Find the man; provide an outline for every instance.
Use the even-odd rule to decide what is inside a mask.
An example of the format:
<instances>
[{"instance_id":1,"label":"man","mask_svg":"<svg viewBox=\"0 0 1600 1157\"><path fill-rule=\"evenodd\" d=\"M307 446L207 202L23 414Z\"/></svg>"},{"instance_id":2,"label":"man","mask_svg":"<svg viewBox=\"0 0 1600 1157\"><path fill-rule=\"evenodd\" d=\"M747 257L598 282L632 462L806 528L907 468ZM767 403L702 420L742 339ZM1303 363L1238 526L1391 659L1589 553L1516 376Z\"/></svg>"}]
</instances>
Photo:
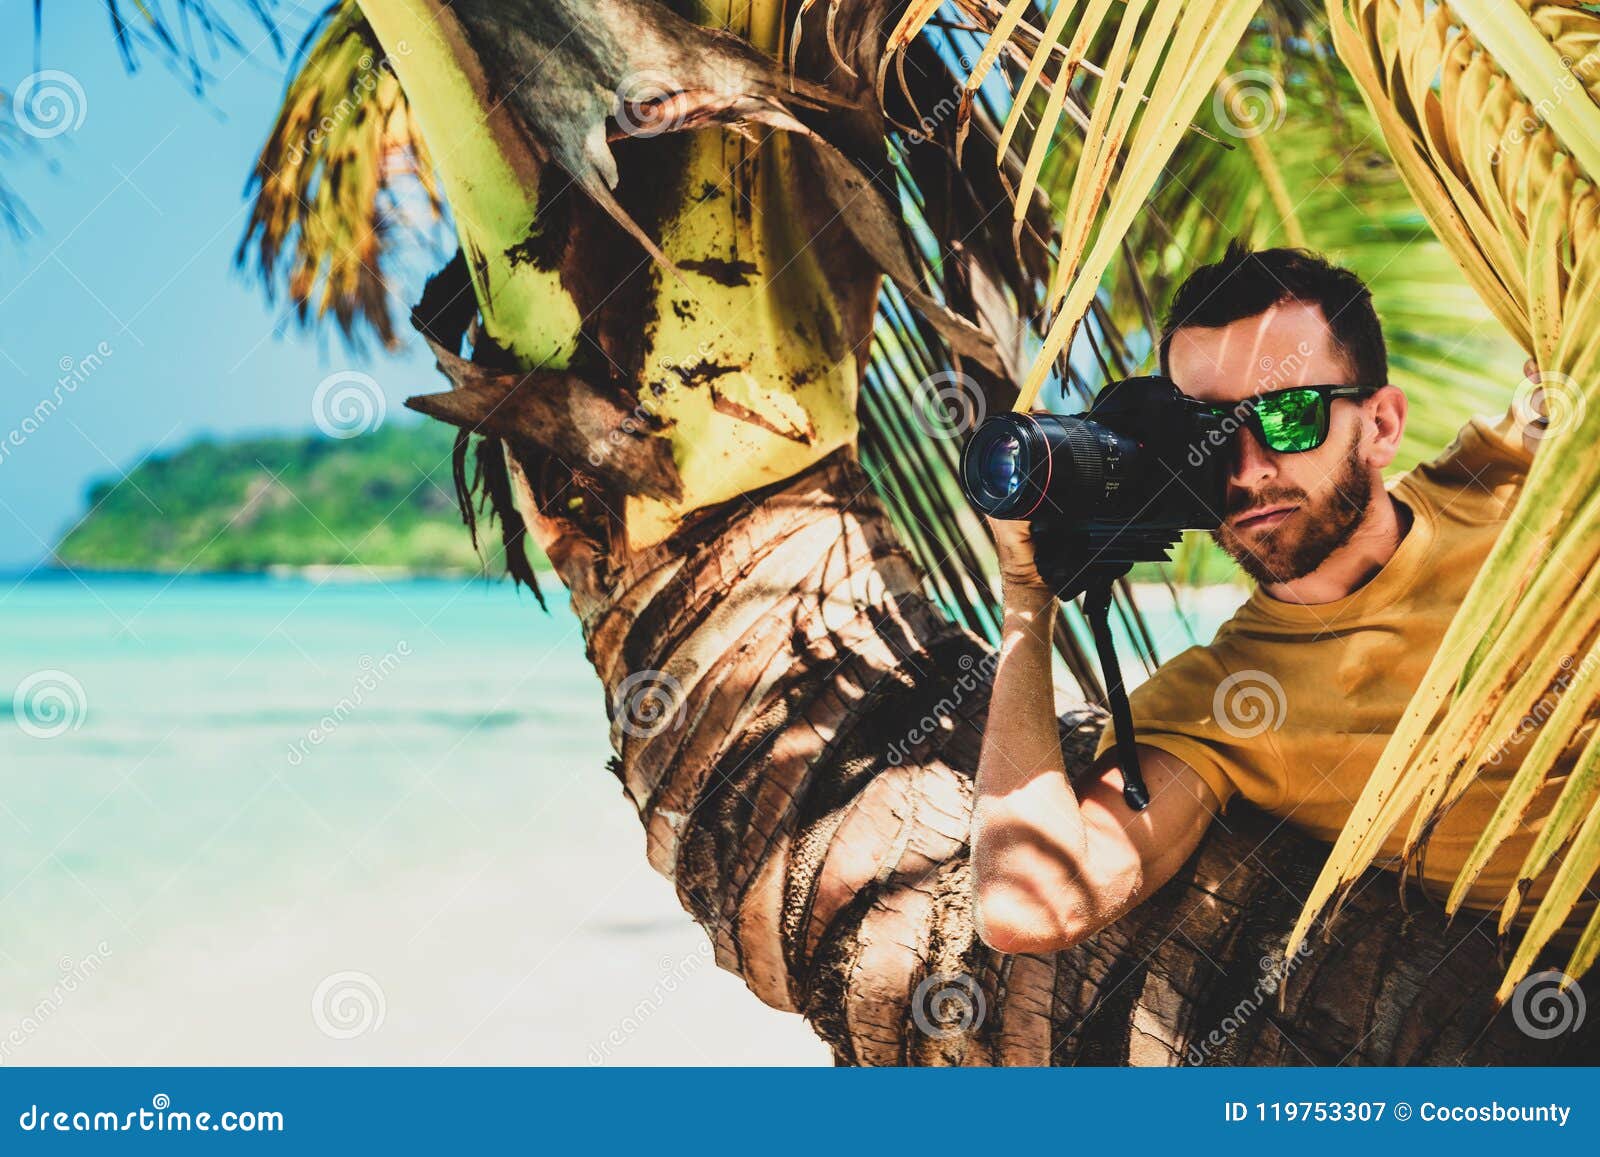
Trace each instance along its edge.
<instances>
[{"instance_id":1,"label":"man","mask_svg":"<svg viewBox=\"0 0 1600 1157\"><path fill-rule=\"evenodd\" d=\"M1150 805L1136 814L1125 805L1111 729L1102 736L1095 766L1074 787L1064 773L1052 691L1050 636L1054 597L1035 569L1028 523L991 519L999 550L1005 609L1002 648L980 763L973 841L977 922L984 942L1006 953L1051 952L1072 946L1148 898L1188 860L1215 815L1238 796L1330 843L1336 838L1514 502L1539 436L1510 413L1498 422L1475 417L1443 456L1385 485L1382 472L1396 457L1407 415L1406 395L1388 381L1385 344L1369 292L1356 276L1302 250L1250 251L1234 245L1220 263L1199 269L1177 290L1160 345L1161 370L1194 398L1229 405L1299 386L1362 387L1322 392L1316 415L1326 436L1307 449L1278 453L1263 444L1263 427L1246 420L1217 452L1230 455L1225 520L1213 536L1258 584L1251 596L1208 646L1190 648L1130 695ZM1432 896L1447 890L1525 752L1525 743L1488 768L1433 832L1420 880ZM1471 907L1497 908L1565 777L1557 776L1534 801L1529 824L1496 855L1467 898ZM1396 854L1408 823L1403 821L1385 844L1384 857Z\"/></svg>"}]
</instances>

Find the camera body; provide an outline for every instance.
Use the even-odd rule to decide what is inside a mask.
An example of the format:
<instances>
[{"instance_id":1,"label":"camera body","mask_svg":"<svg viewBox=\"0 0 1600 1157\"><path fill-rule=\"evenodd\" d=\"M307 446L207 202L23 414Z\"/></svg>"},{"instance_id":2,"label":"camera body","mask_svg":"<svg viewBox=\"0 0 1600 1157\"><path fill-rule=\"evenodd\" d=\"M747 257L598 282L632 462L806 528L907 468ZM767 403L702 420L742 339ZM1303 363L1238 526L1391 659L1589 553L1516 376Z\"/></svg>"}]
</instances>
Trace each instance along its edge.
<instances>
[{"instance_id":1,"label":"camera body","mask_svg":"<svg viewBox=\"0 0 1600 1157\"><path fill-rule=\"evenodd\" d=\"M963 449L960 471L964 491L977 508L994 518L1031 521L1038 570L1062 598L1072 597L1090 585L1119 578L1137 561L1164 561L1184 529L1214 529L1223 519L1231 431L1210 407L1183 394L1170 379L1148 375L1112 382L1101 390L1087 414L1063 415L1010 412L986 420Z\"/></svg>"}]
</instances>

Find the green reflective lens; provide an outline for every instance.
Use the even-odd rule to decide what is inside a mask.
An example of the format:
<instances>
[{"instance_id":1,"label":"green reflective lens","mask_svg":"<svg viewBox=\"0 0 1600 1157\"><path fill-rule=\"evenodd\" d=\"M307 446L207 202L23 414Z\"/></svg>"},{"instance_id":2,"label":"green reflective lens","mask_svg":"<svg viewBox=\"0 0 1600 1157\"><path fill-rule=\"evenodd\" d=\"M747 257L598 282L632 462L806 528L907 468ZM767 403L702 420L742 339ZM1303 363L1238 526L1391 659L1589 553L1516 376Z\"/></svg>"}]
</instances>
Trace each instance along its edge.
<instances>
[{"instance_id":1,"label":"green reflective lens","mask_svg":"<svg viewBox=\"0 0 1600 1157\"><path fill-rule=\"evenodd\" d=\"M1324 440L1327 423L1326 400L1320 390L1308 388L1278 391L1257 399L1254 406L1265 445L1271 451L1281 453L1296 453L1315 449Z\"/></svg>"}]
</instances>

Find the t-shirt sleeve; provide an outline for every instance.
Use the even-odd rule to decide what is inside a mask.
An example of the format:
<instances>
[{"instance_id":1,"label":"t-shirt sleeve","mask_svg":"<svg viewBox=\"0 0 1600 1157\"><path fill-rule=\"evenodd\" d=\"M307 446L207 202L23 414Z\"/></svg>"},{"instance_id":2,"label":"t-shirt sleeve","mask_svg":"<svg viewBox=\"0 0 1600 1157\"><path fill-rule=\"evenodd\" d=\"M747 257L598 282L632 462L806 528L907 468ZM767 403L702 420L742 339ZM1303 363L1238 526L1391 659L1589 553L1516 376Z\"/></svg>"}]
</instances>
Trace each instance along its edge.
<instances>
[{"instance_id":1,"label":"t-shirt sleeve","mask_svg":"<svg viewBox=\"0 0 1600 1157\"><path fill-rule=\"evenodd\" d=\"M1230 672L1210 647L1193 647L1161 666L1149 680L1134 689L1129 696L1137 744L1162 750L1186 763L1210 787L1224 809L1233 797L1240 794L1263 808L1272 805L1283 793L1281 760L1270 733L1282 720L1284 704L1282 687L1275 678L1260 670ZM1115 745L1114 728L1108 723L1097 745L1096 759Z\"/></svg>"},{"instance_id":2,"label":"t-shirt sleeve","mask_svg":"<svg viewBox=\"0 0 1600 1157\"><path fill-rule=\"evenodd\" d=\"M1421 480L1444 488L1475 491L1495 504L1497 515L1512 502L1532 463L1533 456L1524 439L1525 425L1513 408L1498 417L1482 415L1473 417L1462 427L1454 441L1435 460L1417 466L1413 473Z\"/></svg>"}]
</instances>

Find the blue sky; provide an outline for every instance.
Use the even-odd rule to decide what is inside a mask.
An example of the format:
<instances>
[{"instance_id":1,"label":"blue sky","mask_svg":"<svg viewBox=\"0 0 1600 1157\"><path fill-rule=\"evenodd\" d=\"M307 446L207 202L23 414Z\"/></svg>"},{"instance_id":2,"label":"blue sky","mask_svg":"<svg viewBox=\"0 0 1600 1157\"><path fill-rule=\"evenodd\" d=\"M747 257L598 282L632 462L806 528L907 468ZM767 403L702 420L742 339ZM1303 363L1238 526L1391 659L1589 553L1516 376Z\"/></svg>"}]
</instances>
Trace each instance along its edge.
<instances>
[{"instance_id":1,"label":"blue sky","mask_svg":"<svg viewBox=\"0 0 1600 1157\"><path fill-rule=\"evenodd\" d=\"M34 142L20 155L0 155L0 171L34 218L33 235L19 243L0 232L0 441L16 430L42 400L56 393L64 369L81 377L54 412L0 458L0 569L30 568L81 512L89 482L130 469L149 453L173 451L197 436L314 429L310 399L328 374L354 369L371 374L385 393L388 421L413 421L402 400L443 383L419 340L397 353L352 353L331 326L308 334L293 324L283 303L271 306L258 280L234 267L233 255L249 214L243 191L256 151L274 119L288 65L244 17L233 22L254 52L219 56L204 100L148 52L132 77L123 69L101 4L47 4L40 55L35 59L31 2L4 0L0 4L0 91L13 92L38 69L66 72L82 91L77 127ZM321 4L283 4L288 51ZM429 259L418 257L397 294L413 301Z\"/></svg>"}]
</instances>

